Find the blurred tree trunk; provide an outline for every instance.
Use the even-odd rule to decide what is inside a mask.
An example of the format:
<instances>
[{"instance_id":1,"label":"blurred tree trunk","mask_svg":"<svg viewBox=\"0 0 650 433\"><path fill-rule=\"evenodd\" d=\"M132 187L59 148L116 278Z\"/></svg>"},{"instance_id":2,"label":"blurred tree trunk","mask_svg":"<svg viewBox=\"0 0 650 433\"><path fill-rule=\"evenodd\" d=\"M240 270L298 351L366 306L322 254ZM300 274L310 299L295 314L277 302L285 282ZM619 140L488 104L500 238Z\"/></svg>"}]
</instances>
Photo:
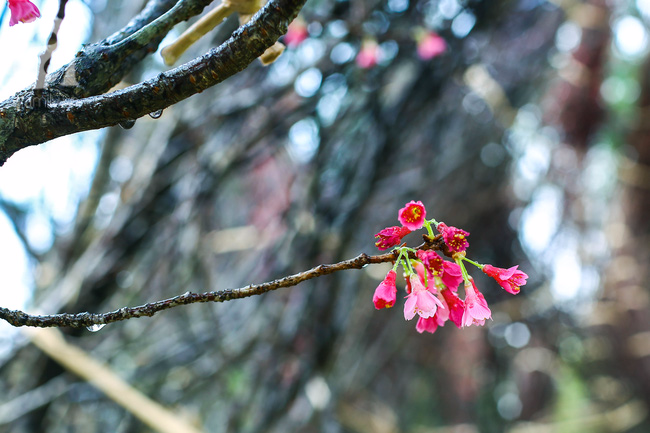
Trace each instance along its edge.
<instances>
[{"instance_id":1,"label":"blurred tree trunk","mask_svg":"<svg viewBox=\"0 0 650 433\"><path fill-rule=\"evenodd\" d=\"M646 120L650 102L650 59L639 70L641 91L638 103L637 116L627 134L627 146L621 156L617 193L618 198L608 229L609 239L612 245L612 260L606 274L604 292L598 310L599 317L594 320L595 330L599 335L607 336L606 349L611 356L602 360L599 371L606 377L616 379L615 395L620 401L634 396L642 399L646 405L650 402L650 352L649 348L650 316L650 301L647 264L650 260L650 223L646 213L650 206L650 134Z\"/></svg>"},{"instance_id":2,"label":"blurred tree trunk","mask_svg":"<svg viewBox=\"0 0 650 433\"><path fill-rule=\"evenodd\" d=\"M629 148L622 148L622 161L617 187L607 213L593 214L599 207L590 202L585 170L587 153L590 147L603 139L596 134L617 129L616 119L606 117L600 93L612 35L610 25L613 5L599 0L573 5L573 16L581 31L580 45L572 51L571 59L559 72L560 78L549 94L546 105L546 120L555 125L562 138L562 146L554 151L553 165L546 179L563 186L564 191L563 226L565 230L556 237L556 249L561 249L567 233L577 230L583 243L579 248L583 276L596 258L594 233L604 225L611 248L611 262L601 274L602 292L584 322L575 317L563 318L566 322L578 324L572 331L583 337L581 344L552 328L545 339L550 350L555 339L565 360L580 378L579 384L585 386L590 405L588 411L574 414L574 427L591 431L648 431L647 405L650 401L650 371L647 333L650 329L649 303L646 265L650 259L648 236L650 228L646 212L650 203L648 167L650 162L647 127L643 120L650 101L650 87L648 61L641 72L638 118L636 122L624 122L634 126L627 132ZM592 294L580 294L578 300L589 298ZM612 416L617 410L622 415L619 420ZM536 386L533 381L528 381L532 391ZM576 386L564 383L565 387Z\"/></svg>"}]
</instances>

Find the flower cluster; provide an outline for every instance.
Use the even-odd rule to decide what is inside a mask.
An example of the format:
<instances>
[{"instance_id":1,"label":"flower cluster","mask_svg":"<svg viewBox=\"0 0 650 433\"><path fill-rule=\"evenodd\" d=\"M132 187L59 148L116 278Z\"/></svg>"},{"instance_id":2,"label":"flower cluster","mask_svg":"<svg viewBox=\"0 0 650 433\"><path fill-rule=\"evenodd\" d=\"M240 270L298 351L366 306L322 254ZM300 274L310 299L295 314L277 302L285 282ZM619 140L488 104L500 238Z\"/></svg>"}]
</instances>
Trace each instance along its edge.
<instances>
[{"instance_id":1,"label":"flower cluster","mask_svg":"<svg viewBox=\"0 0 650 433\"><path fill-rule=\"evenodd\" d=\"M8 5L11 12L10 27L20 22L27 23L35 21L36 19L40 17L40 13L37 7L33 3L28 0L8 0Z\"/></svg>"},{"instance_id":2,"label":"flower cluster","mask_svg":"<svg viewBox=\"0 0 650 433\"><path fill-rule=\"evenodd\" d=\"M399 253L393 268L375 290L373 302L377 309L394 307L397 299L396 268L401 265L404 269L407 296L404 305L404 316L407 321L419 316L416 327L418 332L433 332L450 320L459 328L474 325L484 325L486 319L491 319L491 311L483 295L475 285L474 281L465 268L465 263L469 263L479 268L487 275L495 279L500 286L511 294L519 293L520 287L526 284L527 275L515 266L508 269L498 268L491 265L482 265L466 257L466 250L469 245L467 231L435 221L426 219L426 209L420 201L411 201L398 211L398 220L401 225L385 228L375 235L377 239L376 246L381 250L396 247ZM429 240L440 239L444 242L444 248L437 247L452 257L453 261L444 260L434 249L436 245L432 242L425 244L425 248L415 250L404 245L398 247L406 235L422 228L426 228ZM462 282L464 290L464 300L459 296L458 289ZM434 228L438 231L439 235L434 237Z\"/></svg>"}]
</instances>

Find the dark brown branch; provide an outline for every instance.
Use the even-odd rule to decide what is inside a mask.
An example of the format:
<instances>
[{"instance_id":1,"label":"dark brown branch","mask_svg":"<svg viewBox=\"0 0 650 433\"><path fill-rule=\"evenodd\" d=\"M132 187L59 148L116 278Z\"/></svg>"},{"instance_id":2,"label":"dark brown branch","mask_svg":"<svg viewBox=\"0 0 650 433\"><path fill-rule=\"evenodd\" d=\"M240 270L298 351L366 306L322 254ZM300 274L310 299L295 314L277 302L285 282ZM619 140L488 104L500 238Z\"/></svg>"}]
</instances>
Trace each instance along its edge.
<instances>
[{"instance_id":1,"label":"dark brown branch","mask_svg":"<svg viewBox=\"0 0 650 433\"><path fill-rule=\"evenodd\" d=\"M306 0L272 0L256 14L250 22L238 29L228 41L204 55L175 69L162 73L158 77L113 93L76 100L66 100L49 104L46 109L24 108L16 111L15 106L19 104L20 95L13 100L0 103L0 164L17 151L28 146L42 143L61 136L118 124L128 120L132 120L163 109L219 83L244 69L285 33L290 22L294 19ZM126 39L117 44L126 44ZM84 85L82 76L79 81Z\"/></svg>"},{"instance_id":2,"label":"dark brown branch","mask_svg":"<svg viewBox=\"0 0 650 433\"><path fill-rule=\"evenodd\" d=\"M28 314L24 312L0 307L0 318L17 327L23 326L40 327L69 327L78 328L111 323L146 316L150 317L158 312L183 305L208 302L222 302L254 296L282 288L294 286L304 281L336 272L351 269L360 269L370 264L393 262L398 258L399 252L395 250L385 254L370 256L364 253L354 258L333 264L323 264L303 272L260 284L254 284L241 288L200 293L189 293L134 307L125 307L111 312L94 314L85 312L76 314L67 313L41 316ZM432 238L423 234L424 243L415 249L436 250L443 252L446 256L450 254L440 234ZM411 258L415 258L414 254L410 251Z\"/></svg>"},{"instance_id":3,"label":"dark brown branch","mask_svg":"<svg viewBox=\"0 0 650 433\"><path fill-rule=\"evenodd\" d=\"M94 314L88 313L47 315L43 316L30 315L21 311L0 308L0 318L5 320L14 326L51 327L72 327L77 328L101 325L144 316L152 316L158 312L183 305L206 302L223 302L258 295L281 288L293 286L310 279L349 269L360 269L368 265L395 261L397 257L396 252L373 256L362 254L352 259L328 265L320 265L307 271L292 275L269 282L256 285L251 285L241 288L201 293L189 293L135 307L125 307L108 313Z\"/></svg>"},{"instance_id":4,"label":"dark brown branch","mask_svg":"<svg viewBox=\"0 0 650 433\"><path fill-rule=\"evenodd\" d=\"M155 51L162 40L175 25L201 13L201 11L214 0L150 0L142 12L118 32L97 43L84 46L72 61L47 77L47 87L52 92L49 96L53 103L57 101L56 96L63 95L75 99L93 96L104 93L113 87L145 57ZM29 87L16 95L14 99L25 97L24 93L30 91Z\"/></svg>"}]
</instances>

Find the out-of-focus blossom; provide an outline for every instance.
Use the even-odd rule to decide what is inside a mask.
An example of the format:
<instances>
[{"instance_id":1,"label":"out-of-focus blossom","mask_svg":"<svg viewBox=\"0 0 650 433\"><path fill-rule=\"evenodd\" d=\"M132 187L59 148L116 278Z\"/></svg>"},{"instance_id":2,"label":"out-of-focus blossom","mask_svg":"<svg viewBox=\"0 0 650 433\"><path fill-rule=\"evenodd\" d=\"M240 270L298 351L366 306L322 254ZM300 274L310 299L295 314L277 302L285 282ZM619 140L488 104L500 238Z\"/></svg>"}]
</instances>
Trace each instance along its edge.
<instances>
[{"instance_id":1,"label":"out-of-focus blossom","mask_svg":"<svg viewBox=\"0 0 650 433\"><path fill-rule=\"evenodd\" d=\"M289 47L296 47L302 43L309 35L307 25L304 20L300 18L296 18L289 26L287 32L284 37L283 42Z\"/></svg>"},{"instance_id":2,"label":"out-of-focus blossom","mask_svg":"<svg viewBox=\"0 0 650 433\"><path fill-rule=\"evenodd\" d=\"M369 69L377 65L380 56L381 50L378 44L374 40L368 39L363 42L360 50L355 60L357 65L361 68L365 69Z\"/></svg>"},{"instance_id":3,"label":"out-of-focus blossom","mask_svg":"<svg viewBox=\"0 0 650 433\"><path fill-rule=\"evenodd\" d=\"M10 27L20 22L27 23L35 21L36 19L40 17L40 12L38 8L32 3L28 0L8 0L8 5L11 12Z\"/></svg>"},{"instance_id":4,"label":"out-of-focus blossom","mask_svg":"<svg viewBox=\"0 0 650 433\"><path fill-rule=\"evenodd\" d=\"M429 31L427 32L422 32L422 34L418 36L417 45L417 53L419 58L423 60L430 60L444 53L447 49L447 45L444 39L434 32Z\"/></svg>"}]
</instances>

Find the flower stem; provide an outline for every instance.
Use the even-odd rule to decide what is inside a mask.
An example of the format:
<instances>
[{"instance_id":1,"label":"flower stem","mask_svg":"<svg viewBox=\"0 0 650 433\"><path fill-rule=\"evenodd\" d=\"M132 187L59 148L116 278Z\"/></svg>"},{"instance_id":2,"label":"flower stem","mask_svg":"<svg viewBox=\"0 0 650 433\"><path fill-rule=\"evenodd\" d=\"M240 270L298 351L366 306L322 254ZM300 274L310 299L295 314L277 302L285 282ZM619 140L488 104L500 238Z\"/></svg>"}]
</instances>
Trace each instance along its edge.
<instances>
[{"instance_id":1,"label":"flower stem","mask_svg":"<svg viewBox=\"0 0 650 433\"><path fill-rule=\"evenodd\" d=\"M468 258L464 257L463 256L463 260L464 260L472 264L480 269L482 269L484 265L482 265Z\"/></svg>"},{"instance_id":2,"label":"flower stem","mask_svg":"<svg viewBox=\"0 0 650 433\"><path fill-rule=\"evenodd\" d=\"M467 271L463 263L464 256L463 258L459 258L455 259L455 261L459 266L460 267L463 278L466 283L469 283L469 276Z\"/></svg>"},{"instance_id":3,"label":"flower stem","mask_svg":"<svg viewBox=\"0 0 650 433\"><path fill-rule=\"evenodd\" d=\"M432 238L434 237L434 235L433 231L431 227L431 222L426 220L425 219L424 225L426 228L429 236ZM436 220L432 220L430 221L434 221Z\"/></svg>"}]
</instances>

